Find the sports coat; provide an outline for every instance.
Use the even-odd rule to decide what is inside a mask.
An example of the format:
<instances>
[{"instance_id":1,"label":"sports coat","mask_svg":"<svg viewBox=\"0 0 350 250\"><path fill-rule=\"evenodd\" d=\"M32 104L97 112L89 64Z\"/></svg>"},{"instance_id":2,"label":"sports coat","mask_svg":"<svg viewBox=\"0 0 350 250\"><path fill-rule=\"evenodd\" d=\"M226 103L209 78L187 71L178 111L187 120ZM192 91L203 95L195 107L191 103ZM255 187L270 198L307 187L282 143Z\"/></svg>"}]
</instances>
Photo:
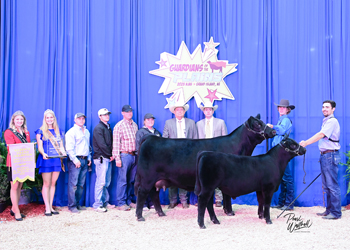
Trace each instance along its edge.
<instances>
[{"instance_id":1,"label":"sports coat","mask_svg":"<svg viewBox=\"0 0 350 250\"><path fill-rule=\"evenodd\" d=\"M163 132L163 137L166 138L177 138L177 131L176 122L176 118L174 118L166 121ZM194 121L188 118L184 118L185 120L185 132L186 138L193 139L198 139L198 135L197 128Z\"/></svg>"},{"instance_id":2,"label":"sports coat","mask_svg":"<svg viewBox=\"0 0 350 250\"><path fill-rule=\"evenodd\" d=\"M219 136L223 136L227 135L227 128L225 123L224 120L213 117L213 121L212 138L218 137ZM205 119L199 120L196 124L198 132L199 139L203 139L206 138L205 135Z\"/></svg>"}]
</instances>

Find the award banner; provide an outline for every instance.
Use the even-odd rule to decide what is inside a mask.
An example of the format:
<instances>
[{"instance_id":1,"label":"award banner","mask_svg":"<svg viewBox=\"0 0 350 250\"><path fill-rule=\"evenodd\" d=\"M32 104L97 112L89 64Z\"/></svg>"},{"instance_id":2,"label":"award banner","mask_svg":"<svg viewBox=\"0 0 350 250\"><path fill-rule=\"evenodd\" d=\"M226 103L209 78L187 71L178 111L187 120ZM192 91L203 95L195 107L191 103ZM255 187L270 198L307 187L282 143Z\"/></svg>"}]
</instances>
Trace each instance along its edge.
<instances>
[{"instance_id":1,"label":"award banner","mask_svg":"<svg viewBox=\"0 0 350 250\"><path fill-rule=\"evenodd\" d=\"M214 42L212 36L209 42L204 42L205 48L203 53L199 44L191 55L185 43L182 42L176 56L165 52L161 53L160 57L160 61L156 62L159 66L159 68L148 73L166 78L158 92L166 94L173 93L170 98L166 98L168 103L164 108L179 104L186 104L194 96L198 108L201 103L212 103L216 100L221 100L224 98L233 100L234 98L230 90L224 80L226 76L236 71L237 63L231 64L226 60L218 60L217 55L219 50L215 49L219 44Z\"/></svg>"},{"instance_id":2,"label":"award banner","mask_svg":"<svg viewBox=\"0 0 350 250\"><path fill-rule=\"evenodd\" d=\"M27 180L35 181L35 158L34 143L20 143L18 144L8 144L11 158L12 176L13 183L16 183L16 181L23 182Z\"/></svg>"}]
</instances>

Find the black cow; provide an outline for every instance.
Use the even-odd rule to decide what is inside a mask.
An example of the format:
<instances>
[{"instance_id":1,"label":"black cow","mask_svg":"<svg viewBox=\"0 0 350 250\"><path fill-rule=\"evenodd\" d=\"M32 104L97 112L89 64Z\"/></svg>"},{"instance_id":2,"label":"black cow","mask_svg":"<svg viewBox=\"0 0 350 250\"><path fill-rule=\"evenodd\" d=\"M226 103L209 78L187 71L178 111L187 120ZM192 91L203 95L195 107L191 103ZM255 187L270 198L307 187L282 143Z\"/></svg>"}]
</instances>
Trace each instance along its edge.
<instances>
[{"instance_id":1,"label":"black cow","mask_svg":"<svg viewBox=\"0 0 350 250\"><path fill-rule=\"evenodd\" d=\"M289 161L296 156L305 154L306 150L293 140L286 136L283 140L265 154L254 156L242 156L217 152L210 152L206 151L198 153L197 164L197 171L195 192L198 196L198 223L201 228L205 228L204 221L205 208L207 207L210 217L214 224L220 224L214 212L212 198L215 188L218 187L225 193L233 198L253 192L256 192L259 205L258 210L259 219L265 218L267 224L272 224L270 217L270 206L273 193L277 191L286 167Z\"/></svg>"},{"instance_id":2,"label":"black cow","mask_svg":"<svg viewBox=\"0 0 350 250\"><path fill-rule=\"evenodd\" d=\"M140 146L135 183L135 191L137 198L136 216L139 221L144 221L142 214L143 205L149 193L153 201L155 209L159 216L165 216L160 205L159 196L159 189L174 186L190 191L194 190L196 175L196 166L197 152L207 150L244 155L251 155L255 147L265 139L274 137L277 133L260 120L260 114L255 117L251 117L242 125L236 129L229 135L210 139L171 139L152 136L147 137ZM230 197L224 194L224 204L227 214L233 215Z\"/></svg>"}]
</instances>

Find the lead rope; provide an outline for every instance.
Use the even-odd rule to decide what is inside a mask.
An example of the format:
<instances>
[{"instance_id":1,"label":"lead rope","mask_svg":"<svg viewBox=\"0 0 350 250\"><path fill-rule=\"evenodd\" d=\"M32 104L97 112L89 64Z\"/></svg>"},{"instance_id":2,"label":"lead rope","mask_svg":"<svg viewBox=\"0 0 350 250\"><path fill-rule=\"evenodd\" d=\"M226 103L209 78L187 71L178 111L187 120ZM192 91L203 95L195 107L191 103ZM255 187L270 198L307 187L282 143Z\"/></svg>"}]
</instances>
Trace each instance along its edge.
<instances>
[{"instance_id":1,"label":"lead rope","mask_svg":"<svg viewBox=\"0 0 350 250\"><path fill-rule=\"evenodd\" d=\"M306 184L305 180L306 174L305 167L304 169L305 163L305 155L307 154L304 154L303 165L303 170L305 174L304 175L303 180L303 184Z\"/></svg>"}]
</instances>

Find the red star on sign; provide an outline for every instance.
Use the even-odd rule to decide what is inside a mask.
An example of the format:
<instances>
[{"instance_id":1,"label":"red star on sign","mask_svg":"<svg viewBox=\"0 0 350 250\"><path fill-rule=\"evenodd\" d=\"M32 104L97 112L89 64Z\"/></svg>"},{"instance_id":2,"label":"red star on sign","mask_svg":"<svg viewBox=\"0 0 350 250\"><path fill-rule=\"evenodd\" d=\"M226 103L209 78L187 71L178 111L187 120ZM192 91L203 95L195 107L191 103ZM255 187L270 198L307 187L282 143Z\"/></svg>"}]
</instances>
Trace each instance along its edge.
<instances>
[{"instance_id":1,"label":"red star on sign","mask_svg":"<svg viewBox=\"0 0 350 250\"><path fill-rule=\"evenodd\" d=\"M204 97L210 99L210 101L212 104L214 99L220 100L219 99L216 95L215 95L217 91L217 89L213 91L211 91L208 89L207 88L208 92L208 95Z\"/></svg>"}]
</instances>

